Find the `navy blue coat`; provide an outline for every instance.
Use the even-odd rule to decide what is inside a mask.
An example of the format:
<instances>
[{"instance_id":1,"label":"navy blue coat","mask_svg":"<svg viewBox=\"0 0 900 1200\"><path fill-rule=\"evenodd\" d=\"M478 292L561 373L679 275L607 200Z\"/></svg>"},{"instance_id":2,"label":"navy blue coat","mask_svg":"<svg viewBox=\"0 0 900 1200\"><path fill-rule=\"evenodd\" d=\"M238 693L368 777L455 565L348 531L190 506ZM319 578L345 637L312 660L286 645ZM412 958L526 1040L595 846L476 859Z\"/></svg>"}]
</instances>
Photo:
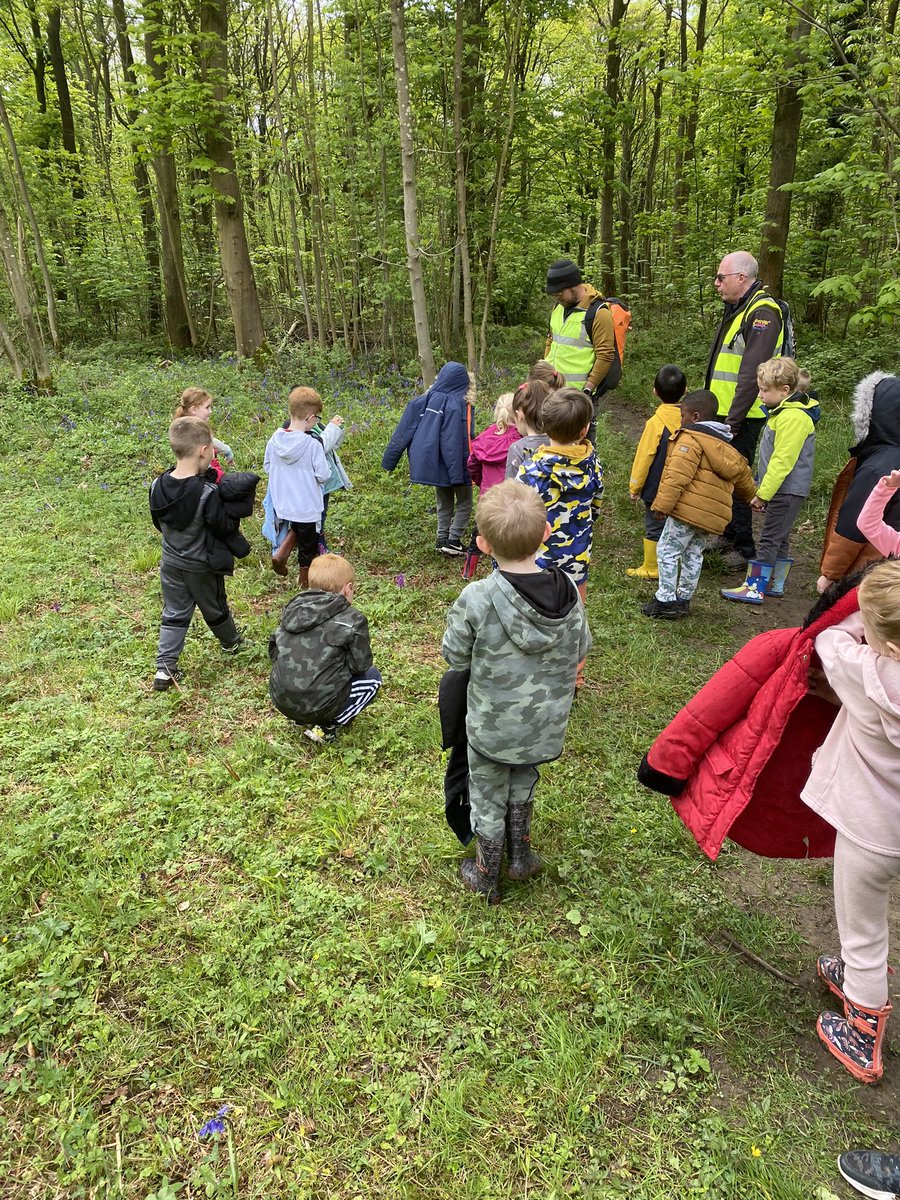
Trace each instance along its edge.
<instances>
[{"instance_id":1,"label":"navy blue coat","mask_svg":"<svg viewBox=\"0 0 900 1200\"><path fill-rule=\"evenodd\" d=\"M467 368L456 362L448 362L440 371L431 390L408 404L383 455L382 468L387 471L395 470L404 451L408 452L411 482L432 486L456 486L471 483L467 465L470 438L474 433L474 414L465 401L470 382Z\"/></svg>"}]
</instances>

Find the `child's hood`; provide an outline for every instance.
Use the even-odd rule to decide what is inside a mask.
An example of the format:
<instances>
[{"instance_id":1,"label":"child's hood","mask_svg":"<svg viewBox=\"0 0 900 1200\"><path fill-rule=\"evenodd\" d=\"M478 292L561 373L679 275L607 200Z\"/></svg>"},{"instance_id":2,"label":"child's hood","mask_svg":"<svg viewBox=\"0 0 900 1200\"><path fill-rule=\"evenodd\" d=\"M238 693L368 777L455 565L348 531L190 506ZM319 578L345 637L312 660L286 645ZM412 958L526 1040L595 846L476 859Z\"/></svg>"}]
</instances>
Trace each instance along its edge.
<instances>
[{"instance_id":1,"label":"child's hood","mask_svg":"<svg viewBox=\"0 0 900 1200\"><path fill-rule=\"evenodd\" d=\"M484 462L492 462L505 463L510 446L521 438L515 426L510 426L501 434L494 423L477 436L472 443L472 451L476 458Z\"/></svg>"},{"instance_id":2,"label":"child's hood","mask_svg":"<svg viewBox=\"0 0 900 1200\"><path fill-rule=\"evenodd\" d=\"M297 595L284 609L280 624L283 630L291 634L298 634L306 632L329 622L350 608L348 601L342 594L313 589Z\"/></svg>"},{"instance_id":3,"label":"child's hood","mask_svg":"<svg viewBox=\"0 0 900 1200\"><path fill-rule=\"evenodd\" d=\"M162 522L178 530L186 529L195 516L207 484L214 483L214 475L210 472L185 478L173 478L171 468L165 472L151 485L149 503L150 511L155 523Z\"/></svg>"},{"instance_id":4,"label":"child's hood","mask_svg":"<svg viewBox=\"0 0 900 1200\"><path fill-rule=\"evenodd\" d=\"M859 450L876 445L900 446L900 377L876 370L858 383L854 393L852 420L857 443L850 453L857 454Z\"/></svg>"},{"instance_id":5,"label":"child's hood","mask_svg":"<svg viewBox=\"0 0 900 1200\"><path fill-rule=\"evenodd\" d=\"M525 654L539 654L553 650L562 641L571 638L571 624L566 619L578 600L576 588L564 573L556 568L551 568L556 584L556 612L552 615L536 609L522 593L499 572L494 573L490 595L493 608L507 637Z\"/></svg>"},{"instance_id":6,"label":"child's hood","mask_svg":"<svg viewBox=\"0 0 900 1200\"><path fill-rule=\"evenodd\" d=\"M532 463L560 485L572 490L578 490L587 486L594 476L602 471L596 459L593 445L586 439L581 444L569 446L557 446L543 445L536 448L532 457Z\"/></svg>"},{"instance_id":7,"label":"child's hood","mask_svg":"<svg viewBox=\"0 0 900 1200\"><path fill-rule=\"evenodd\" d=\"M887 656L873 653L867 656L863 669L863 685L868 699L878 708L886 739L900 750L900 661Z\"/></svg>"},{"instance_id":8,"label":"child's hood","mask_svg":"<svg viewBox=\"0 0 900 1200\"><path fill-rule=\"evenodd\" d=\"M814 424L817 424L821 416L821 408L818 400L811 398L803 393L795 392L779 404L767 410L769 418L771 419L791 410L799 410L805 412Z\"/></svg>"},{"instance_id":9,"label":"child's hood","mask_svg":"<svg viewBox=\"0 0 900 1200\"><path fill-rule=\"evenodd\" d=\"M304 431L298 430L293 431L280 428L272 435L269 443L272 450L285 464L311 463L314 452L314 446L322 444L316 439L308 436Z\"/></svg>"}]
</instances>

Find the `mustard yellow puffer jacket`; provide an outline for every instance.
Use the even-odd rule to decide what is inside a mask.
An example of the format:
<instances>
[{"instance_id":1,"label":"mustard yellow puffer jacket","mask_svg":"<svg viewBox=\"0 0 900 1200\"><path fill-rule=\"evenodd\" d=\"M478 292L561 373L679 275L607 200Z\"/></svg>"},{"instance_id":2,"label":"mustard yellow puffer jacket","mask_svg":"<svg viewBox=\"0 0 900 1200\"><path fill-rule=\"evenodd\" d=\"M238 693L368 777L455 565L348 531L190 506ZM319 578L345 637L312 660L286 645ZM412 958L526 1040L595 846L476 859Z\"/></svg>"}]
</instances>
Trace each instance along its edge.
<instances>
[{"instance_id":1,"label":"mustard yellow puffer jacket","mask_svg":"<svg viewBox=\"0 0 900 1200\"><path fill-rule=\"evenodd\" d=\"M667 457L653 509L712 534L721 534L731 520L733 492L747 503L757 494L748 463L730 444L717 421L712 426L706 423L690 425L676 431L670 438Z\"/></svg>"}]
</instances>

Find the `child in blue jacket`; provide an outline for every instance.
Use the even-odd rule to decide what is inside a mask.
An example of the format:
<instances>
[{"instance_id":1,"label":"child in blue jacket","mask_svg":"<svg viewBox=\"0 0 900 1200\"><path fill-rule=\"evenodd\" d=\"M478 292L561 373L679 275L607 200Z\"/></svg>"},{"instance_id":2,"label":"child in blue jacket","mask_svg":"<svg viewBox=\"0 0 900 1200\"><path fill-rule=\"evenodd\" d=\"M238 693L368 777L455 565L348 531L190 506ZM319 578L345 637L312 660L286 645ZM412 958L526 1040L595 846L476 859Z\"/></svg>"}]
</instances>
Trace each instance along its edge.
<instances>
[{"instance_id":1,"label":"child in blue jacket","mask_svg":"<svg viewBox=\"0 0 900 1200\"><path fill-rule=\"evenodd\" d=\"M448 362L441 370L430 390L408 404L383 455L382 468L390 473L395 469L405 450L408 454L411 482L436 488L437 499L437 550L449 556L465 556L463 540L471 514L473 501L470 476L466 465L474 430L474 414L471 401L472 382L466 368L458 362Z\"/></svg>"}]
</instances>

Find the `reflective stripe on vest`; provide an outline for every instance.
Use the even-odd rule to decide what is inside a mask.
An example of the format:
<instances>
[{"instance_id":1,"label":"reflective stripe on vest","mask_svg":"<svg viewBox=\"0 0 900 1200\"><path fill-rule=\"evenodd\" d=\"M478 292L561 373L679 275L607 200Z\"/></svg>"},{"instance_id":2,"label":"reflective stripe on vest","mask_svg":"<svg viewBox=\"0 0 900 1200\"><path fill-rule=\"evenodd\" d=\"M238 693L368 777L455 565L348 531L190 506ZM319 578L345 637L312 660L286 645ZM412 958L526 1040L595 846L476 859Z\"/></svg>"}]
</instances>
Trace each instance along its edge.
<instances>
[{"instance_id":1,"label":"reflective stripe on vest","mask_svg":"<svg viewBox=\"0 0 900 1200\"><path fill-rule=\"evenodd\" d=\"M775 300L767 296L762 296L753 301L744 312L736 314L723 339L722 346L716 358L710 381L710 389L718 398L718 414L724 418L729 413L736 391L742 358L746 347L745 340L741 331L744 324L754 312L764 307L772 308L780 313L780 308ZM766 413L758 396L746 414L750 418L762 418ZM780 357L783 349L784 331L782 326L772 357Z\"/></svg>"},{"instance_id":2,"label":"reflective stripe on vest","mask_svg":"<svg viewBox=\"0 0 900 1200\"><path fill-rule=\"evenodd\" d=\"M593 346L584 328L585 309L576 308L566 320L563 305L557 304L553 310L550 321L552 342L547 360L564 375L568 385L582 387L587 381L594 364L595 354Z\"/></svg>"}]
</instances>

